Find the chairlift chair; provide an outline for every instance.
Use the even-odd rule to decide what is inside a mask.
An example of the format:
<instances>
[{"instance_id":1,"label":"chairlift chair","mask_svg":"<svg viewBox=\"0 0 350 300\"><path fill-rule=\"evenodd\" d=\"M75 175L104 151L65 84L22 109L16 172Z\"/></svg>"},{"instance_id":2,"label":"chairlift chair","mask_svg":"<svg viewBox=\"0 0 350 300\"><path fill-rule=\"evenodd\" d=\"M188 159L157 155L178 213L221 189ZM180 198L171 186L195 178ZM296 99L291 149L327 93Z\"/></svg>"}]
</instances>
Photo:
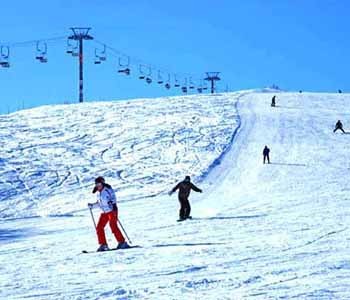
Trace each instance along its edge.
<instances>
[{"instance_id":1,"label":"chairlift chair","mask_svg":"<svg viewBox=\"0 0 350 300\"><path fill-rule=\"evenodd\" d=\"M170 74L168 74L168 78L166 84L165 83L165 88L169 90L171 88L170 81L171 83L171 78Z\"/></svg>"},{"instance_id":2,"label":"chairlift chair","mask_svg":"<svg viewBox=\"0 0 350 300\"><path fill-rule=\"evenodd\" d=\"M66 53L68 54L72 54L73 52L73 46L70 42L70 39L67 39L67 46Z\"/></svg>"},{"instance_id":3,"label":"chairlift chair","mask_svg":"<svg viewBox=\"0 0 350 300\"><path fill-rule=\"evenodd\" d=\"M101 59L98 53L98 49L96 47L95 49L95 57L94 64L101 64Z\"/></svg>"},{"instance_id":4,"label":"chairlift chair","mask_svg":"<svg viewBox=\"0 0 350 300\"><path fill-rule=\"evenodd\" d=\"M102 62L106 61L106 45L104 45L104 48L102 52L101 50L99 57L100 61L104 61Z\"/></svg>"},{"instance_id":5,"label":"chairlift chair","mask_svg":"<svg viewBox=\"0 0 350 300\"><path fill-rule=\"evenodd\" d=\"M47 56L46 58L47 52L47 44L44 42L42 43L41 44L39 40L36 45L36 51L37 53L35 58L42 63L47 63L48 61Z\"/></svg>"},{"instance_id":6,"label":"chairlift chair","mask_svg":"<svg viewBox=\"0 0 350 300\"><path fill-rule=\"evenodd\" d=\"M185 78L184 83L181 89L183 93L187 93L188 92L187 83L187 78Z\"/></svg>"},{"instance_id":7,"label":"chairlift chair","mask_svg":"<svg viewBox=\"0 0 350 300\"><path fill-rule=\"evenodd\" d=\"M189 89L194 89L195 87L193 83L191 77L190 79L189 82L190 80Z\"/></svg>"},{"instance_id":8,"label":"chairlift chair","mask_svg":"<svg viewBox=\"0 0 350 300\"><path fill-rule=\"evenodd\" d=\"M118 73L122 73L126 75L130 75L130 71L131 71L129 67L130 62L130 58L129 56L125 57L127 58L126 64L125 62L124 64L121 57L118 58Z\"/></svg>"},{"instance_id":9,"label":"chairlift chair","mask_svg":"<svg viewBox=\"0 0 350 300\"><path fill-rule=\"evenodd\" d=\"M152 83L151 75L152 71L152 70L150 66L146 66L141 64L139 66L139 73L140 71L139 79L142 79L140 80L146 79L146 81L148 84ZM148 71L146 74L145 69L146 67L148 70Z\"/></svg>"},{"instance_id":10,"label":"chairlift chair","mask_svg":"<svg viewBox=\"0 0 350 300\"><path fill-rule=\"evenodd\" d=\"M140 74L139 75L139 79L142 80L146 78L146 74L145 76L141 63L139 66L139 70Z\"/></svg>"},{"instance_id":11,"label":"chairlift chair","mask_svg":"<svg viewBox=\"0 0 350 300\"><path fill-rule=\"evenodd\" d=\"M159 84L163 84L163 82L164 82L162 78L161 73L162 72L158 71L158 79L157 83Z\"/></svg>"},{"instance_id":12,"label":"chairlift chair","mask_svg":"<svg viewBox=\"0 0 350 300\"><path fill-rule=\"evenodd\" d=\"M203 80L200 80L199 85L197 88L198 93L202 93L203 91Z\"/></svg>"},{"instance_id":13,"label":"chairlift chair","mask_svg":"<svg viewBox=\"0 0 350 300\"><path fill-rule=\"evenodd\" d=\"M179 86L180 88L180 84L176 76L177 75L174 75L175 83L174 82L174 87L178 88Z\"/></svg>"},{"instance_id":14,"label":"chairlift chair","mask_svg":"<svg viewBox=\"0 0 350 300\"><path fill-rule=\"evenodd\" d=\"M10 50L8 46L1 46L0 51L0 66L4 68L8 68L10 67L9 58Z\"/></svg>"},{"instance_id":15,"label":"chairlift chair","mask_svg":"<svg viewBox=\"0 0 350 300\"><path fill-rule=\"evenodd\" d=\"M71 43L71 39L67 39L67 48L66 53L71 55L75 57L79 56L78 49L78 42L77 40L75 46Z\"/></svg>"}]
</instances>

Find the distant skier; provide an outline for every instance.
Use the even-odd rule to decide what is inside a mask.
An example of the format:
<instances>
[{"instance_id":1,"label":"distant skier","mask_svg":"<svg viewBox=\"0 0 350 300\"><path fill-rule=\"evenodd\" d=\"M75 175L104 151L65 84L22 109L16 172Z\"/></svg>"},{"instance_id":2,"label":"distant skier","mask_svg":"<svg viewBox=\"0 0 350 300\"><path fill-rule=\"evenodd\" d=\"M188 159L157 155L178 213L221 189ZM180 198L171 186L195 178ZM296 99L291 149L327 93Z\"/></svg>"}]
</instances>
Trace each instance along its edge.
<instances>
[{"instance_id":1,"label":"distant skier","mask_svg":"<svg viewBox=\"0 0 350 300\"><path fill-rule=\"evenodd\" d=\"M337 130L341 130L344 134L346 132L344 131L342 122L339 120L338 120L335 126L335 128L333 132L335 133Z\"/></svg>"},{"instance_id":2,"label":"distant skier","mask_svg":"<svg viewBox=\"0 0 350 300\"><path fill-rule=\"evenodd\" d=\"M125 239L118 227L117 223L118 221L118 211L115 192L109 184L105 183L105 179L102 177L97 177L95 180L95 186L92 192L94 193L98 192L97 198L97 202L93 203L89 203L88 206L91 209L95 207L99 207L102 211L98 223L96 227L96 231L98 239L99 247L96 251L105 251L109 250L107 243L104 229L107 223L109 223L111 230L115 237L118 243L118 249L124 249L130 247L125 241Z\"/></svg>"},{"instance_id":3,"label":"distant skier","mask_svg":"<svg viewBox=\"0 0 350 300\"><path fill-rule=\"evenodd\" d=\"M263 161L264 165L267 159L268 164L270 164L270 156L269 158L270 149L266 146L265 145L263 152Z\"/></svg>"},{"instance_id":4,"label":"distant skier","mask_svg":"<svg viewBox=\"0 0 350 300\"><path fill-rule=\"evenodd\" d=\"M276 97L275 94L272 98L271 103L271 107L275 107L276 105Z\"/></svg>"},{"instance_id":5,"label":"distant skier","mask_svg":"<svg viewBox=\"0 0 350 300\"><path fill-rule=\"evenodd\" d=\"M187 218L191 218L190 214L191 210L190 204L188 198L190 194L191 190L193 190L196 192L202 193L202 190L194 185L191 181L190 176L186 176L184 180L176 185L169 193L170 196L179 189L178 197L181 207L179 213L179 221L186 220Z\"/></svg>"}]
</instances>

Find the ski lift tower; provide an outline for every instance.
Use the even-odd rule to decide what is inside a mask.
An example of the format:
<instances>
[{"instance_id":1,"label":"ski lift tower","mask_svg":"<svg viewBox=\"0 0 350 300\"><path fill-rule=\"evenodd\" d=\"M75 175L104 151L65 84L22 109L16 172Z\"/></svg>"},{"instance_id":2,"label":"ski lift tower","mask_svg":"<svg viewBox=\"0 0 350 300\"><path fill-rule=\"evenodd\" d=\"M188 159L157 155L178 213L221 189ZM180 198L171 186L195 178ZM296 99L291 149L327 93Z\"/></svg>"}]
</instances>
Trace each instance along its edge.
<instances>
[{"instance_id":1,"label":"ski lift tower","mask_svg":"<svg viewBox=\"0 0 350 300\"><path fill-rule=\"evenodd\" d=\"M213 94L215 91L215 82L221 80L221 79L218 75L221 73L219 72L206 72L207 77L205 78L204 79L204 80L212 82L211 83L211 93Z\"/></svg>"},{"instance_id":2,"label":"ski lift tower","mask_svg":"<svg viewBox=\"0 0 350 300\"><path fill-rule=\"evenodd\" d=\"M73 27L69 29L71 29L73 33L73 35L69 36L68 39L75 40L78 42L79 46L79 102L83 102L84 99L83 94L83 40L92 40L93 38L92 36L88 34L91 28L85 27L86 28L78 27Z\"/></svg>"}]
</instances>

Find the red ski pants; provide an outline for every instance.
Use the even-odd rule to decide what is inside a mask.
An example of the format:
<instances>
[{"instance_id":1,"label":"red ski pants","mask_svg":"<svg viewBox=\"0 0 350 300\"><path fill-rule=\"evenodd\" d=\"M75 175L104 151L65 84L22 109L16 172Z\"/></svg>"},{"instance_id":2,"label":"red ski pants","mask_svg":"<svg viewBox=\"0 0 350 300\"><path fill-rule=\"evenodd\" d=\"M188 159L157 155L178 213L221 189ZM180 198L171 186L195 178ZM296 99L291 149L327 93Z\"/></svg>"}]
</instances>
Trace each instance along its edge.
<instances>
[{"instance_id":1,"label":"red ski pants","mask_svg":"<svg viewBox=\"0 0 350 300\"><path fill-rule=\"evenodd\" d=\"M110 228L116 239L119 243L125 242L125 239L122 234L117 225L118 217L118 213L117 211L113 211L111 212L105 213L101 213L96 229L98 238L98 242L100 245L105 244L107 244L104 228L109 221Z\"/></svg>"}]
</instances>

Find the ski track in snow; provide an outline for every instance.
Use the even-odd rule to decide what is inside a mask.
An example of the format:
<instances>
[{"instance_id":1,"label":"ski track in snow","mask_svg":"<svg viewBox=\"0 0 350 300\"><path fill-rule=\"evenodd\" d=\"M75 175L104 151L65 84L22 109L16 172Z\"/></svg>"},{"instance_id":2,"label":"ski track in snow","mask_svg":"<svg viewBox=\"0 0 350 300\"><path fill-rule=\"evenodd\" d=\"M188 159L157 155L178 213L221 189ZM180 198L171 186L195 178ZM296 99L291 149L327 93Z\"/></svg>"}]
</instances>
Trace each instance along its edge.
<instances>
[{"instance_id":1,"label":"ski track in snow","mask_svg":"<svg viewBox=\"0 0 350 300\"><path fill-rule=\"evenodd\" d=\"M271 93L244 92L215 96L194 96L138 101L103 103L39 108L0 118L0 132L3 155L0 160L1 182L0 214L5 218L0 223L0 299L181 299L188 297L197 299L350 299L349 209L348 184L350 154L347 150L350 135L332 134L334 122L342 118L346 129L350 114L348 95L279 93L277 97L277 108L270 108ZM119 191L121 221L134 243L143 248L99 254L81 254L81 250L96 249L96 238L89 213L84 209L91 198L91 180L101 172ZM193 220L177 223L178 204L175 195L171 198L163 194L188 172L195 177L206 193L192 195ZM266 143L271 149L271 165L262 165L262 149ZM108 228L107 235L111 246L115 245Z\"/></svg>"},{"instance_id":2,"label":"ski track in snow","mask_svg":"<svg viewBox=\"0 0 350 300\"><path fill-rule=\"evenodd\" d=\"M235 100L224 96L213 97L212 96L167 98L157 100L99 103L90 103L83 106L76 105L45 107L21 112L0 118L0 144L4 150L0 162L0 216L6 217L51 214L51 207L56 212L60 208L59 214L85 207L86 200L90 195L88 189L97 175L104 175L118 190L119 197L125 201L157 195L169 190L169 185L188 174L203 180L211 167L212 162L225 150L237 125L237 111L234 106ZM62 193L68 198L65 206L62 202Z\"/></svg>"}]
</instances>

